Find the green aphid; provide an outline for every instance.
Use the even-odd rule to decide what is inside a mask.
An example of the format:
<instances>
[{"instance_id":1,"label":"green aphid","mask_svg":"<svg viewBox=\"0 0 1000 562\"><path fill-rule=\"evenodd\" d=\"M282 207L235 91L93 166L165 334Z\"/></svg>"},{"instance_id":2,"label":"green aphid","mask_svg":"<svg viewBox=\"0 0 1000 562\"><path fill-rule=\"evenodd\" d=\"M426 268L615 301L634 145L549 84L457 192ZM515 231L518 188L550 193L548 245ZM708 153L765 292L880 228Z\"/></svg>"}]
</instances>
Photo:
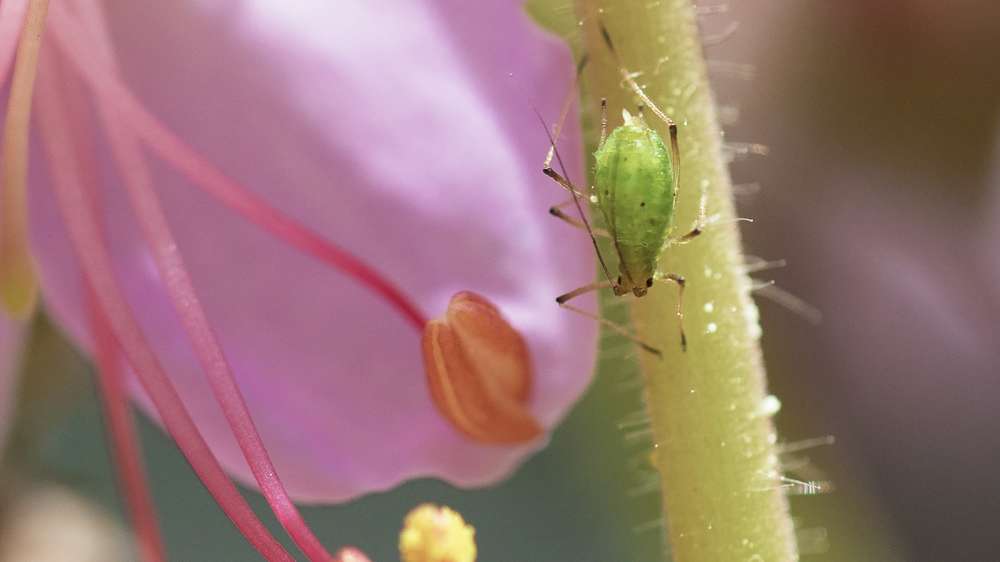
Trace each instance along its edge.
<instances>
[{"instance_id":1,"label":"green aphid","mask_svg":"<svg viewBox=\"0 0 1000 562\"><path fill-rule=\"evenodd\" d=\"M613 287L617 296L630 292L639 297L644 296L654 280L658 259L674 217L674 206L677 190L676 178L670 153L658 133L647 125L642 115L632 116L626 109L623 113L624 123L612 131L594 154L596 162L594 176L597 205L612 236L612 241L619 258L619 277Z\"/></svg>"},{"instance_id":2,"label":"green aphid","mask_svg":"<svg viewBox=\"0 0 1000 562\"><path fill-rule=\"evenodd\" d=\"M641 104L635 116L623 109L623 123L607 135L607 102L602 99L601 138L595 154L594 184L587 193L581 193L566 177L553 170L550 164L554 156L562 163L555 145L567 111L562 112L542 171L572 194L571 200L550 209L551 214L577 227L586 229L591 237L606 280L589 284L559 296L556 300L561 306L591 317L635 340L646 350L659 355L659 350L637 339L623 327L566 303L573 298L595 290L611 288L616 296L631 294L642 298L657 281L674 283L679 291L677 312L682 350L686 348L682 301L685 279L681 275L660 271L658 258L666 247L688 241L700 234L705 216L706 192L702 190L698 221L690 231L678 237L671 236L678 194L680 157L675 123L652 102L626 69L619 64L623 79L648 108L667 124L670 134L669 147L657 131L647 125ZM618 275L613 275L596 242L596 236L609 238L616 254ZM581 199L588 200L601 212L607 231L592 228L582 210ZM578 218L567 215L561 208L573 203L578 211Z\"/></svg>"}]
</instances>

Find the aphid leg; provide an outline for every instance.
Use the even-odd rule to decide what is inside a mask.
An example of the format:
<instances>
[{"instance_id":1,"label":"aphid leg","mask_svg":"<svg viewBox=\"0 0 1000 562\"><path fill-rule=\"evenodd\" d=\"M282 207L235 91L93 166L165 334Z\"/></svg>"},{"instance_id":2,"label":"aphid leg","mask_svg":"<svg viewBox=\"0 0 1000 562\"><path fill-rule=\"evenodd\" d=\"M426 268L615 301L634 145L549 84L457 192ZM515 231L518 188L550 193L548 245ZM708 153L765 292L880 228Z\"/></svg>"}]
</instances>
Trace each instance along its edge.
<instances>
[{"instance_id":1,"label":"aphid leg","mask_svg":"<svg viewBox=\"0 0 1000 562\"><path fill-rule=\"evenodd\" d=\"M581 198L586 199L567 178L566 168L556 146L556 139L549 130L542 116L536 111L539 120L550 142L550 149L543 165L543 173L571 193L573 202L577 210L579 221L587 231L606 279L609 284L611 283L611 275L598 244L593 230L580 203ZM562 176L551 167L551 161L554 156L562 171ZM555 130L560 130L566 115L565 109ZM570 103L571 98L567 98L566 104Z\"/></svg>"},{"instance_id":2,"label":"aphid leg","mask_svg":"<svg viewBox=\"0 0 1000 562\"><path fill-rule=\"evenodd\" d=\"M648 96L641 87L635 80L632 73L625 67L611 40L610 35L602 21L598 20L598 24L603 38L609 50L613 56L624 81L645 106L649 107L651 111L667 124L670 131L672 150L675 156L674 161L675 172L679 165L679 152L677 142L677 127L673 120L664 113Z\"/></svg>"},{"instance_id":3,"label":"aphid leg","mask_svg":"<svg viewBox=\"0 0 1000 562\"><path fill-rule=\"evenodd\" d=\"M631 330L619 324L593 313L569 304L566 302L576 297L594 291L606 288L610 288L614 285L607 281L602 281L586 285L568 293L558 296L556 300L560 307L567 309L592 319L634 342L644 350L657 356L662 357L661 351L638 338Z\"/></svg>"},{"instance_id":4,"label":"aphid leg","mask_svg":"<svg viewBox=\"0 0 1000 562\"><path fill-rule=\"evenodd\" d=\"M678 237L668 237L664 247L680 244L685 244L700 235L704 230L707 219L707 210L708 184L701 181L698 211L698 215L692 229L686 233ZM679 189L674 190L674 209L676 205ZM671 138L673 143L675 138Z\"/></svg>"},{"instance_id":5,"label":"aphid leg","mask_svg":"<svg viewBox=\"0 0 1000 562\"><path fill-rule=\"evenodd\" d=\"M580 77L589 60L586 54L581 59L577 66L573 83L563 102L557 123L550 137L550 146L543 167L549 168L556 151L556 142L559 139L573 101L576 96L577 86Z\"/></svg>"},{"instance_id":6,"label":"aphid leg","mask_svg":"<svg viewBox=\"0 0 1000 562\"><path fill-rule=\"evenodd\" d=\"M684 329L683 304L683 295L686 283L685 278L679 274L657 272L654 277L657 280L668 282L672 282L676 284L678 288L678 294L677 309L676 313L678 318L680 338L682 351L686 351L687 344L686 339L686 335Z\"/></svg>"},{"instance_id":7,"label":"aphid leg","mask_svg":"<svg viewBox=\"0 0 1000 562\"><path fill-rule=\"evenodd\" d=\"M586 230L584 223L561 210L561 208L573 203L572 199L551 207L548 212L553 216L565 222L574 227L581 229ZM605 230L601 228L592 227L591 232L597 237L610 238L610 234Z\"/></svg>"},{"instance_id":8,"label":"aphid leg","mask_svg":"<svg viewBox=\"0 0 1000 562\"><path fill-rule=\"evenodd\" d=\"M598 281L578 288L574 290L556 297L556 302L561 305L577 297L590 292L602 289L615 287L614 283L610 281Z\"/></svg>"}]
</instances>

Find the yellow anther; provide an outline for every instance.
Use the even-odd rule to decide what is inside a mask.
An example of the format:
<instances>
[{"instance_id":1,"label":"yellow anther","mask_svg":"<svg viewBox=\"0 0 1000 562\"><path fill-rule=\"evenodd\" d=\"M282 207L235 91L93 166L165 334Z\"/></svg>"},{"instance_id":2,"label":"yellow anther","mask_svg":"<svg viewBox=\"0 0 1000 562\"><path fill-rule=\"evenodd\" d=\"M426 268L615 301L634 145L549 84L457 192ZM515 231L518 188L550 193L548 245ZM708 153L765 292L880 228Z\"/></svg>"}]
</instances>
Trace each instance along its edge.
<instances>
[{"instance_id":1,"label":"yellow anther","mask_svg":"<svg viewBox=\"0 0 1000 562\"><path fill-rule=\"evenodd\" d=\"M423 504L410 511L405 520L399 543L402 562L475 562L477 552L474 537L475 530L463 520L460 514L447 507Z\"/></svg>"}]
</instances>

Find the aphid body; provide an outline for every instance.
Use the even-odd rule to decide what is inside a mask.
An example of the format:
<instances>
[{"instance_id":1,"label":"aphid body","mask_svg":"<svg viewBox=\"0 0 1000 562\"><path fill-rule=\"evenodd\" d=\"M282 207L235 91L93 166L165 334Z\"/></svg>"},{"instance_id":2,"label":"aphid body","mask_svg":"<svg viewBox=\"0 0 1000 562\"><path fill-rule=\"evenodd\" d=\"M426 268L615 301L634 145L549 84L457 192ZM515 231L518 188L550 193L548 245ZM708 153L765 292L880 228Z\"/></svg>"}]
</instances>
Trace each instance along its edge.
<instances>
[{"instance_id":1,"label":"aphid body","mask_svg":"<svg viewBox=\"0 0 1000 562\"><path fill-rule=\"evenodd\" d=\"M676 123L654 104L619 60L619 67L624 81L643 104L635 116L623 109L623 122L608 134L607 101L601 100L601 138L596 150L593 183L587 191L580 191L568 178L556 145L571 100L568 96L554 134L547 132L551 146L543 166L543 172L571 194L571 200L551 208L549 213L575 227L587 230L595 248L605 279L578 288L555 298L559 305L590 317L636 341L646 350L659 355L659 350L641 341L620 325L568 304L571 299L595 290L611 288L616 296L631 294L642 298L656 281L672 283L678 288L677 311L681 348L686 350L686 338L683 327L683 293L686 281L682 275L660 270L659 263L661 254L668 246L687 243L699 235L705 222L707 193L706 185L702 183L697 220L691 230L679 236L672 233L679 183L680 154ZM601 252L597 237L610 239L618 261L618 276L614 277ZM589 199L599 211L604 221L605 230L592 228L579 201ZM646 107L669 128L669 142L646 123L643 111ZM561 209L570 203L576 207L577 217L571 216ZM617 57L606 31L601 29L610 52ZM562 175L551 167L553 157L558 161ZM578 76L586 61L586 57L578 67Z\"/></svg>"},{"instance_id":2,"label":"aphid body","mask_svg":"<svg viewBox=\"0 0 1000 562\"><path fill-rule=\"evenodd\" d=\"M641 113L634 116L624 109L623 114L624 123L613 130L595 152L594 194L619 260L618 266L619 276L612 288L617 296L631 292L638 297L642 297L653 284L659 258L673 220L677 185L671 153L659 134L647 125Z\"/></svg>"}]
</instances>

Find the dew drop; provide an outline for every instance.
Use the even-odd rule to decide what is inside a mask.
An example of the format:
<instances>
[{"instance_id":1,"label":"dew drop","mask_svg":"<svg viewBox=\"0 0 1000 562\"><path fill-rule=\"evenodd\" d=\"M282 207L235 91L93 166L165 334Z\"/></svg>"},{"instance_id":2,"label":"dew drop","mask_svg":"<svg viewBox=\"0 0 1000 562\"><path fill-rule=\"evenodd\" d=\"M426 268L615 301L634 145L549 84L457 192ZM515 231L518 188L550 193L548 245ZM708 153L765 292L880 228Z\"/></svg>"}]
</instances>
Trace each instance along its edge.
<instances>
[{"instance_id":1,"label":"dew drop","mask_svg":"<svg viewBox=\"0 0 1000 562\"><path fill-rule=\"evenodd\" d=\"M757 414L759 416L772 416L781 410L781 402L775 395L767 395L761 402L758 407Z\"/></svg>"},{"instance_id":2,"label":"dew drop","mask_svg":"<svg viewBox=\"0 0 1000 562\"><path fill-rule=\"evenodd\" d=\"M714 310L714 303L712 302L706 302L703 306L703 310L707 313L712 313Z\"/></svg>"},{"instance_id":3,"label":"dew drop","mask_svg":"<svg viewBox=\"0 0 1000 562\"><path fill-rule=\"evenodd\" d=\"M743 307L743 315L746 322L748 332L751 338L758 339L762 336L762 329L760 325L759 309L757 307L752 301Z\"/></svg>"},{"instance_id":4,"label":"dew drop","mask_svg":"<svg viewBox=\"0 0 1000 562\"><path fill-rule=\"evenodd\" d=\"M711 322L706 325L705 333L708 334L712 334L717 332L718 330L718 326L715 322Z\"/></svg>"}]
</instances>

